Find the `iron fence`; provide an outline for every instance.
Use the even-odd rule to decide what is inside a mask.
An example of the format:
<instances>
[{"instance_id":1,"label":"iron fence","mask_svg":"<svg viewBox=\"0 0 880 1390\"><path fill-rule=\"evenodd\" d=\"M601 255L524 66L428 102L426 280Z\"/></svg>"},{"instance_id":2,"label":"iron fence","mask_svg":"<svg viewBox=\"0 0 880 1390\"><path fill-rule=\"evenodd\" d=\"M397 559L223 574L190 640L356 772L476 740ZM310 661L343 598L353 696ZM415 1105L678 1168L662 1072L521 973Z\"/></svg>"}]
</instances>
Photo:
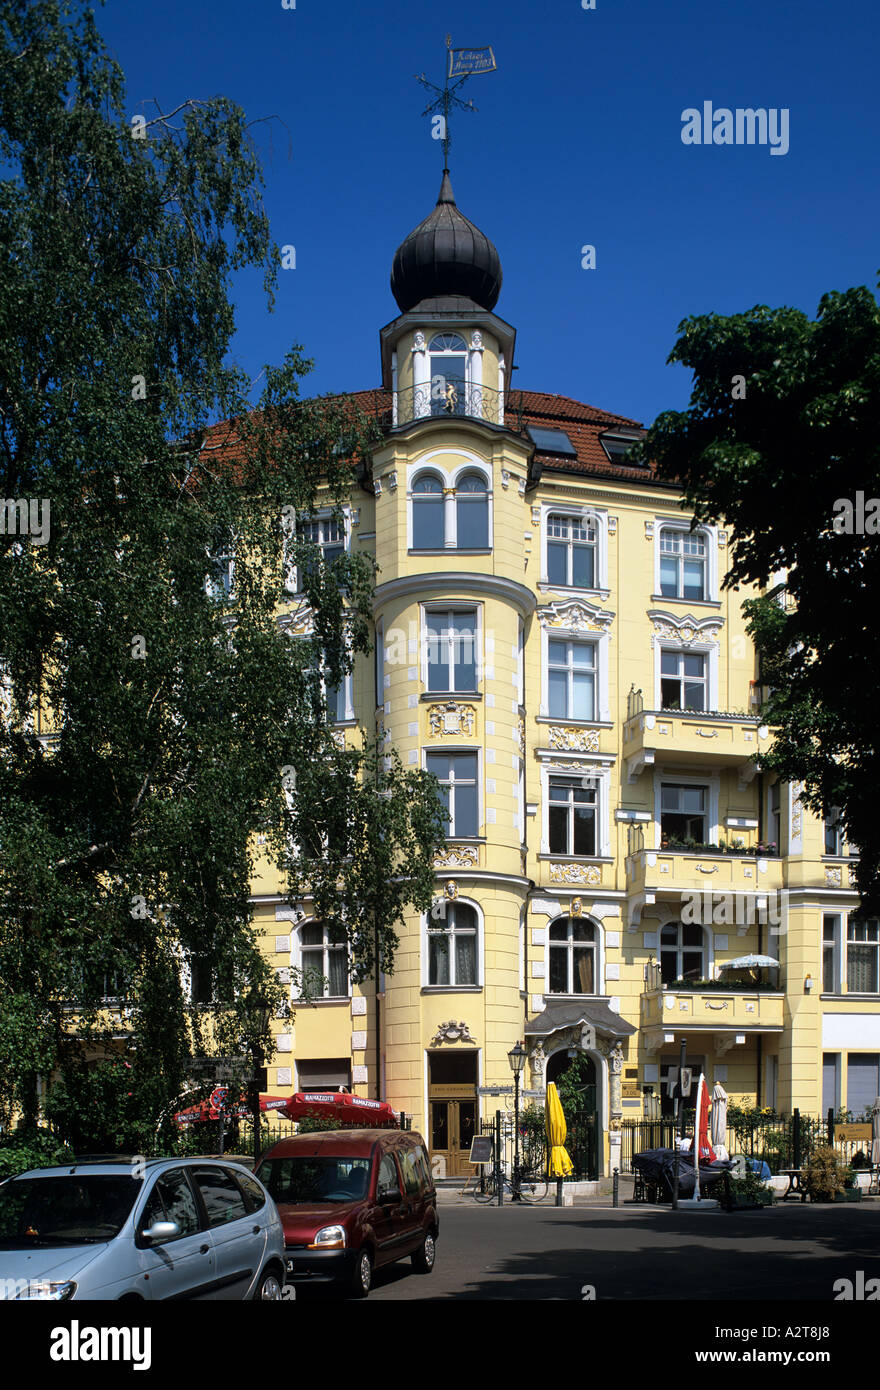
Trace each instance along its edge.
<instances>
[{"instance_id":1,"label":"iron fence","mask_svg":"<svg viewBox=\"0 0 880 1390\"><path fill-rule=\"evenodd\" d=\"M748 1159L767 1163L773 1176L785 1169L800 1168L806 1164L818 1146L831 1143L847 1163L860 1152L870 1152L870 1141L836 1137L833 1117L804 1114L795 1109L791 1115L734 1115L729 1118L726 1135L726 1147L731 1156L740 1155ZM656 1119L623 1119L621 1127L621 1172L632 1173L632 1155L654 1148L672 1148L680 1126L671 1115ZM684 1137L694 1139L694 1112L684 1112Z\"/></svg>"},{"instance_id":2,"label":"iron fence","mask_svg":"<svg viewBox=\"0 0 880 1390\"><path fill-rule=\"evenodd\" d=\"M566 1116L567 1131L565 1147L574 1166L569 1180L595 1180L599 1175L601 1132L597 1115L591 1111L582 1111ZM519 1165L539 1173L546 1173L549 1156L547 1141L543 1125L543 1111L540 1111L540 1124L526 1115L520 1115L519 1144ZM513 1112L503 1111L501 1115L501 1163L508 1173L512 1172L515 1150ZM495 1136L495 1119L493 1115L480 1121L480 1134Z\"/></svg>"}]
</instances>

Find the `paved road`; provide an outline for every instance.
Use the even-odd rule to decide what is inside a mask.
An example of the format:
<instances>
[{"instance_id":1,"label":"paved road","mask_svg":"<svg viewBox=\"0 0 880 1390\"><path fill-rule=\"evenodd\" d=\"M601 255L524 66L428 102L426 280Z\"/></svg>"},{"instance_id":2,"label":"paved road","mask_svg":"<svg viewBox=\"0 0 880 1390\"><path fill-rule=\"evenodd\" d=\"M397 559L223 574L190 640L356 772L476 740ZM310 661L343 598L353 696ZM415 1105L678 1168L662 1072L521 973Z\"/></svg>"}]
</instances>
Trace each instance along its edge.
<instances>
[{"instance_id":1,"label":"paved road","mask_svg":"<svg viewBox=\"0 0 880 1390\"><path fill-rule=\"evenodd\" d=\"M642 1208L483 1207L469 1204L443 1206L435 1269L429 1277L413 1274L408 1260L376 1274L370 1300L581 1300L583 1285L594 1286L596 1300L805 1300L829 1303L834 1299L834 1281L864 1271L865 1279L880 1277L880 1202L807 1208L795 1203L747 1213L698 1213ZM304 1289L297 1295L308 1301L323 1295Z\"/></svg>"}]
</instances>

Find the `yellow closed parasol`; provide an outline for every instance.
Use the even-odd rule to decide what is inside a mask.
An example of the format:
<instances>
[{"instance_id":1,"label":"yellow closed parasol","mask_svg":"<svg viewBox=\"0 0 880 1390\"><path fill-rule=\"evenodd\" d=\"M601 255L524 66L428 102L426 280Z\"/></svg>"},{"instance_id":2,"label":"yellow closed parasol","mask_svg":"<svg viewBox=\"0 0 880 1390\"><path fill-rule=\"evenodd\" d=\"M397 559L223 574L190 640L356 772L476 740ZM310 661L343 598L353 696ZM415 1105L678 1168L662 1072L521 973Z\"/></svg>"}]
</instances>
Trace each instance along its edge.
<instances>
[{"instance_id":1,"label":"yellow closed parasol","mask_svg":"<svg viewBox=\"0 0 880 1390\"><path fill-rule=\"evenodd\" d=\"M549 1178L564 1178L573 1172L573 1164L564 1146L567 1133L567 1127L563 1109L558 1094L556 1084L551 1082L547 1087L545 1111L545 1130L550 1151L548 1173Z\"/></svg>"}]
</instances>

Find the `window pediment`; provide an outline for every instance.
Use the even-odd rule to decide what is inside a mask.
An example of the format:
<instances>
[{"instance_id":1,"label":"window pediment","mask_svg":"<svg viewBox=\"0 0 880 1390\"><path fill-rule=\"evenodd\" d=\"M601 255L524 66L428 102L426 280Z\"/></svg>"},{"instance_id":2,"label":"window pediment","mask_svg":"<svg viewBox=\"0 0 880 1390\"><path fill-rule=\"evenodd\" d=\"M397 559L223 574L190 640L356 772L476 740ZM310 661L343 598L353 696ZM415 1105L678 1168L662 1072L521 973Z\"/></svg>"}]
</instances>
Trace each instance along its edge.
<instances>
[{"instance_id":1,"label":"window pediment","mask_svg":"<svg viewBox=\"0 0 880 1390\"><path fill-rule=\"evenodd\" d=\"M556 630L579 633L584 632L608 632L615 615L585 600L565 600L540 607L537 611L537 616L542 627L548 630Z\"/></svg>"}]
</instances>

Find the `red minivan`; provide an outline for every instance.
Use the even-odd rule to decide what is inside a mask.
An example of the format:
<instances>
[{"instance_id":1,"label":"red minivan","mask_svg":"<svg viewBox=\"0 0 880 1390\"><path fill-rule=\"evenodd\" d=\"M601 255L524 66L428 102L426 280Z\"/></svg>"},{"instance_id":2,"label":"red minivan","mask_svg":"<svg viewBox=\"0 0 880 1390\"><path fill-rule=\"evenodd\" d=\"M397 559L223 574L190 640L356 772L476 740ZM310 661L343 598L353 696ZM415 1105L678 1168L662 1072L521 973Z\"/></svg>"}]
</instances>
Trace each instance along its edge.
<instances>
[{"instance_id":1,"label":"red minivan","mask_svg":"<svg viewBox=\"0 0 880 1390\"><path fill-rule=\"evenodd\" d=\"M307 1133L279 1142L266 1152L255 1171L276 1203L284 1228L287 1283L338 1282L356 1297L367 1297L375 1270L409 1255L418 1273L432 1272L438 1228L436 1194L424 1140L418 1133L383 1129L352 1129Z\"/></svg>"}]
</instances>

